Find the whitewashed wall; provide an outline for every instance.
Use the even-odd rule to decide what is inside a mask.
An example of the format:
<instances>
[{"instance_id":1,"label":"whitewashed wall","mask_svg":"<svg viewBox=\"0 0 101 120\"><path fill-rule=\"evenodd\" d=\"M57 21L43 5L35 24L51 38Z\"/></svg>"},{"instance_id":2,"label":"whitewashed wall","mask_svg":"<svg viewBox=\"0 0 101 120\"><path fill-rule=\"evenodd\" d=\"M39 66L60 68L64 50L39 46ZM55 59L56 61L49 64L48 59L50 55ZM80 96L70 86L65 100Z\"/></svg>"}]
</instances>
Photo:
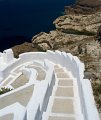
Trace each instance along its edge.
<instances>
[{"instance_id":1,"label":"whitewashed wall","mask_svg":"<svg viewBox=\"0 0 101 120\"><path fill-rule=\"evenodd\" d=\"M24 53L20 55L18 60L16 62L9 66L8 66L3 72L5 78L13 68L17 67L17 66L30 61L39 60L45 61L46 69L48 70L46 75L46 79L42 82L40 82L40 85L36 85L35 88L36 86L37 91L33 93L32 97L27 107L27 119L30 120L39 120L41 117L42 112L46 109L44 109L47 105L47 101L44 101L49 99L50 93L49 91L51 91L54 84L54 80L53 75L54 77L53 68L54 70L53 66L50 65L52 64L49 64L48 60L52 62L56 64L59 64L66 68L69 72L70 70L72 74L75 78L77 80L79 92L81 103L82 108L82 112L85 118L85 120L99 120L99 117L98 112L96 108L95 103L92 92L92 90L89 80L84 80L84 69L85 71L84 64L75 56L73 56L69 53L62 52L58 51L54 52L50 51L45 52L47 53L43 52L32 52ZM89 97L88 95L89 92ZM47 60L45 60L46 58ZM52 82L53 80L53 84ZM42 92L43 90L43 94ZM50 66L47 66L48 65ZM38 89L39 88L41 89ZM33 104L34 103L36 104ZM95 114L92 114L93 113Z\"/></svg>"},{"instance_id":2,"label":"whitewashed wall","mask_svg":"<svg viewBox=\"0 0 101 120\"><path fill-rule=\"evenodd\" d=\"M6 107L7 108L5 108L1 110L0 111L0 120L2 119L3 120L3 118L2 117L7 115L11 115L12 113L13 117L13 120L25 120L26 114L26 108L22 106L22 105L18 103L15 103L11 105ZM6 120L9 119L8 117Z\"/></svg>"},{"instance_id":3,"label":"whitewashed wall","mask_svg":"<svg viewBox=\"0 0 101 120\"><path fill-rule=\"evenodd\" d=\"M33 77L33 73L35 77L36 76L36 72L33 72L33 69L31 69L28 71L26 71L28 75L29 78L29 82L27 84L5 94L0 96L0 100L3 99L1 100L5 99L6 96L10 98L11 96L12 98L12 94L19 92L29 86L29 87L33 85L34 85L34 90L30 99L30 101L29 101L27 106L25 107L26 106L21 105L26 111L23 112L23 108L22 111L21 110L19 107L19 111L20 110L19 114L17 112L17 110L15 110L15 106L18 104L14 104L14 106L12 102L12 104L8 103L10 105L6 107L4 107L4 108L0 110L0 117L2 117L4 115L11 113L13 113L13 111L11 111L8 110L12 109L11 110L13 109L18 115L20 115L20 113L22 113L23 118L23 119L20 116L18 120L24 120L26 119L29 120L40 120L41 116L42 118L42 113L44 112L46 107L48 103L49 98L51 94L50 91L52 91L51 89L54 84L52 82L54 81L53 76L55 75L53 75L54 73L53 72L54 68L52 64L48 64L48 60L46 66L47 68L47 72L45 80L44 80L40 82L35 82L37 81L34 76L34 79ZM18 119L16 118L14 118L14 120ZM9 112L8 112L6 111L10 111Z\"/></svg>"}]
</instances>

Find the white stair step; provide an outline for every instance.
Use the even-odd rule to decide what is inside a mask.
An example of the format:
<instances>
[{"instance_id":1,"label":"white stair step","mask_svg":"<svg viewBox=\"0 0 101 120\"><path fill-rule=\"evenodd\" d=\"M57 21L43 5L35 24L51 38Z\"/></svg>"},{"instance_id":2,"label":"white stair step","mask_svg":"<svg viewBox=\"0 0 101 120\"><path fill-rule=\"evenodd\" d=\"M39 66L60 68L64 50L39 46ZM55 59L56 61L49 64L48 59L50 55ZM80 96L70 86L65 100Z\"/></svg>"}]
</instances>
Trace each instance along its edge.
<instances>
[{"instance_id":1,"label":"white stair step","mask_svg":"<svg viewBox=\"0 0 101 120\"><path fill-rule=\"evenodd\" d=\"M58 65L55 65L54 67L55 75L56 79L55 84L53 88L52 94L49 100L49 101L46 112L44 112L42 120L70 120L68 119L73 120L78 120L80 119L76 119L79 118L81 119L79 120L83 120L81 109L80 103L78 90L77 85L77 80L73 78L72 74L66 70L67 69ZM64 115L66 116L63 116Z\"/></svg>"}]
</instances>

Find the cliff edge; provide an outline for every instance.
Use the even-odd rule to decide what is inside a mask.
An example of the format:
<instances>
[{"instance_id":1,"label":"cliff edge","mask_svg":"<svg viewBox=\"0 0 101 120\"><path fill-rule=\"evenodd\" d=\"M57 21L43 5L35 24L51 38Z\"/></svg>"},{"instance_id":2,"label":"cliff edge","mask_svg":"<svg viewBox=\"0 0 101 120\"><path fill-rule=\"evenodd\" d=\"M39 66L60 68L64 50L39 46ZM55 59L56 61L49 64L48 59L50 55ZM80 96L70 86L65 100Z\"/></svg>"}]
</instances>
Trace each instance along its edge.
<instances>
[{"instance_id":1,"label":"cliff edge","mask_svg":"<svg viewBox=\"0 0 101 120\"><path fill-rule=\"evenodd\" d=\"M53 23L54 24L55 24L56 29L51 31L48 33L42 32L32 37L32 43L24 44L20 46L12 47L16 57L17 56L23 52L32 51L45 51L50 49L51 50L58 50L68 52L79 57L85 64L86 68L85 73L85 78L87 78L91 79L92 84L94 92L94 94L98 109L101 110L101 45L99 41L101 40L101 27L100 29L101 23L101 12L100 14L101 8L101 0L78 0L75 5L71 6L66 6L65 9L65 13L67 13L63 16L58 17ZM24 50L23 48L24 46Z\"/></svg>"},{"instance_id":2,"label":"cliff edge","mask_svg":"<svg viewBox=\"0 0 101 120\"><path fill-rule=\"evenodd\" d=\"M72 6L65 6L65 13L68 14L91 14L101 11L101 0L77 0L75 4Z\"/></svg>"}]
</instances>

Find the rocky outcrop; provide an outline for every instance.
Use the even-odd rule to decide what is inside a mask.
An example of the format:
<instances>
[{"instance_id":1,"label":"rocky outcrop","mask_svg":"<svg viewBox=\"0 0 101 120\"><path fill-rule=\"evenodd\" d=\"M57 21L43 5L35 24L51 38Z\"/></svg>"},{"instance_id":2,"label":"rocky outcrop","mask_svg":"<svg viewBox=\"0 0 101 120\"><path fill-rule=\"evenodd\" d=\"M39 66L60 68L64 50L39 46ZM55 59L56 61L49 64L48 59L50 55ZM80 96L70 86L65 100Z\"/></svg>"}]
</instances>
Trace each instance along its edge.
<instances>
[{"instance_id":1,"label":"rocky outcrop","mask_svg":"<svg viewBox=\"0 0 101 120\"><path fill-rule=\"evenodd\" d=\"M65 13L68 14L91 14L101 11L101 0L77 0L75 5L71 6L66 6L65 9Z\"/></svg>"},{"instance_id":2,"label":"rocky outcrop","mask_svg":"<svg viewBox=\"0 0 101 120\"><path fill-rule=\"evenodd\" d=\"M52 31L51 31L48 33L43 32L33 37L32 40L33 47L39 49L37 50L45 51L49 49L52 50L58 50L68 52L79 57L85 64L86 69L85 70L85 78L88 78L92 80L92 83L94 91L95 98L99 109L101 109L101 93L99 89L101 88L101 48L99 42L95 40L95 35L97 31L97 30L101 24L101 15L98 11L98 13L89 15L65 15L58 18L54 21L55 27L56 25L56 30ZM99 34L100 36L100 31Z\"/></svg>"},{"instance_id":3,"label":"rocky outcrop","mask_svg":"<svg viewBox=\"0 0 101 120\"><path fill-rule=\"evenodd\" d=\"M72 34L68 34L58 31L52 31L49 33L42 33L34 37L33 36L32 42L34 45L34 47L40 48L40 44L41 46L41 50L44 51L49 50L47 49L55 50L59 49L58 50L72 53L74 55L79 56L81 60L85 63L86 67L86 77L88 76L88 77L93 79L94 80L97 76L97 78L99 78L101 74L100 75L101 71L101 64L100 60L101 56L101 49L100 45L96 40L95 42L95 38L93 36L79 35ZM91 73L89 76L88 73L88 72L92 72ZM44 47L47 46L49 47ZM96 76L96 77L92 77L95 76ZM96 67L96 71L95 69Z\"/></svg>"},{"instance_id":4,"label":"rocky outcrop","mask_svg":"<svg viewBox=\"0 0 101 120\"><path fill-rule=\"evenodd\" d=\"M14 56L17 57L19 56L19 54L26 52L38 51L37 48L33 48L32 45L32 43L26 42L25 43L18 45L17 45L13 47L12 46L13 53L14 51Z\"/></svg>"},{"instance_id":5,"label":"rocky outcrop","mask_svg":"<svg viewBox=\"0 0 101 120\"><path fill-rule=\"evenodd\" d=\"M78 35L80 36L73 34L67 34L60 31L50 31L50 33L43 33L45 32L38 34L39 35L33 37L32 40L33 46L38 49L41 45L41 50L44 51L48 50L49 49L54 49L52 50L61 49L65 49L63 50L68 51L68 47L71 47L69 46L75 44L76 41L78 43L83 39L89 38L89 36L81 35L82 36Z\"/></svg>"},{"instance_id":6,"label":"rocky outcrop","mask_svg":"<svg viewBox=\"0 0 101 120\"><path fill-rule=\"evenodd\" d=\"M61 16L54 21L55 27L56 25L56 30L51 31L48 33L42 32L32 38L32 44L30 43L25 43L19 46L14 47L13 50L15 54L15 56L24 52L33 51L45 51L50 49L51 50L58 50L68 52L79 57L85 64L86 68L85 73L85 78L88 78L92 80L92 83L94 91L95 98L99 109L101 109L101 48L99 42L97 42L101 40L101 27L99 28L100 24L101 26L101 13L99 12L101 7L101 0L78 0L76 3L76 5L68 7L65 7L65 11L68 15ZM97 31L97 39L96 41L95 39L95 35Z\"/></svg>"},{"instance_id":7,"label":"rocky outcrop","mask_svg":"<svg viewBox=\"0 0 101 120\"><path fill-rule=\"evenodd\" d=\"M73 54L74 55L78 56L85 64L86 69L85 70L85 78L88 78L92 80L93 90L94 88L94 93L98 108L101 109L101 94L100 90L101 86L101 48L99 43L97 42L99 41L95 41L95 37L93 36L80 35L74 34L70 34L64 33L60 31L52 31L49 33L41 33L34 37L32 39L33 46L39 50L45 51L49 49L52 50L58 50L68 52ZM41 45L41 50L40 48Z\"/></svg>"},{"instance_id":8,"label":"rocky outcrop","mask_svg":"<svg viewBox=\"0 0 101 120\"><path fill-rule=\"evenodd\" d=\"M101 13L95 13L97 14L87 15L65 15L58 18L54 21L54 23L57 29L62 31L65 32L69 33L84 34L89 35L96 34L96 32L98 29L98 28L101 24Z\"/></svg>"}]
</instances>

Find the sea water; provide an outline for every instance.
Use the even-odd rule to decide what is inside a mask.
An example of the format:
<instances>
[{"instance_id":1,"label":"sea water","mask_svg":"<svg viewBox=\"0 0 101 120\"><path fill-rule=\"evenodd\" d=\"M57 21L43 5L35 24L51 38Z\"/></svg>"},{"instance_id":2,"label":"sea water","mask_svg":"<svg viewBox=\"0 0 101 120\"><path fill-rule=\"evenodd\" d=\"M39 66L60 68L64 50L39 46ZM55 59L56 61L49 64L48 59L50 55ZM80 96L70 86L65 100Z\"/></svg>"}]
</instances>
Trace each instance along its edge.
<instances>
[{"instance_id":1,"label":"sea water","mask_svg":"<svg viewBox=\"0 0 101 120\"><path fill-rule=\"evenodd\" d=\"M73 4L76 1L74 0L0 0L0 51L2 51L5 49L7 49L15 45L20 44L26 41L31 41L31 38L35 35L41 32L49 32L50 30L54 30L55 28L53 24L53 21L59 16L63 14L64 10L64 6Z\"/></svg>"}]
</instances>

